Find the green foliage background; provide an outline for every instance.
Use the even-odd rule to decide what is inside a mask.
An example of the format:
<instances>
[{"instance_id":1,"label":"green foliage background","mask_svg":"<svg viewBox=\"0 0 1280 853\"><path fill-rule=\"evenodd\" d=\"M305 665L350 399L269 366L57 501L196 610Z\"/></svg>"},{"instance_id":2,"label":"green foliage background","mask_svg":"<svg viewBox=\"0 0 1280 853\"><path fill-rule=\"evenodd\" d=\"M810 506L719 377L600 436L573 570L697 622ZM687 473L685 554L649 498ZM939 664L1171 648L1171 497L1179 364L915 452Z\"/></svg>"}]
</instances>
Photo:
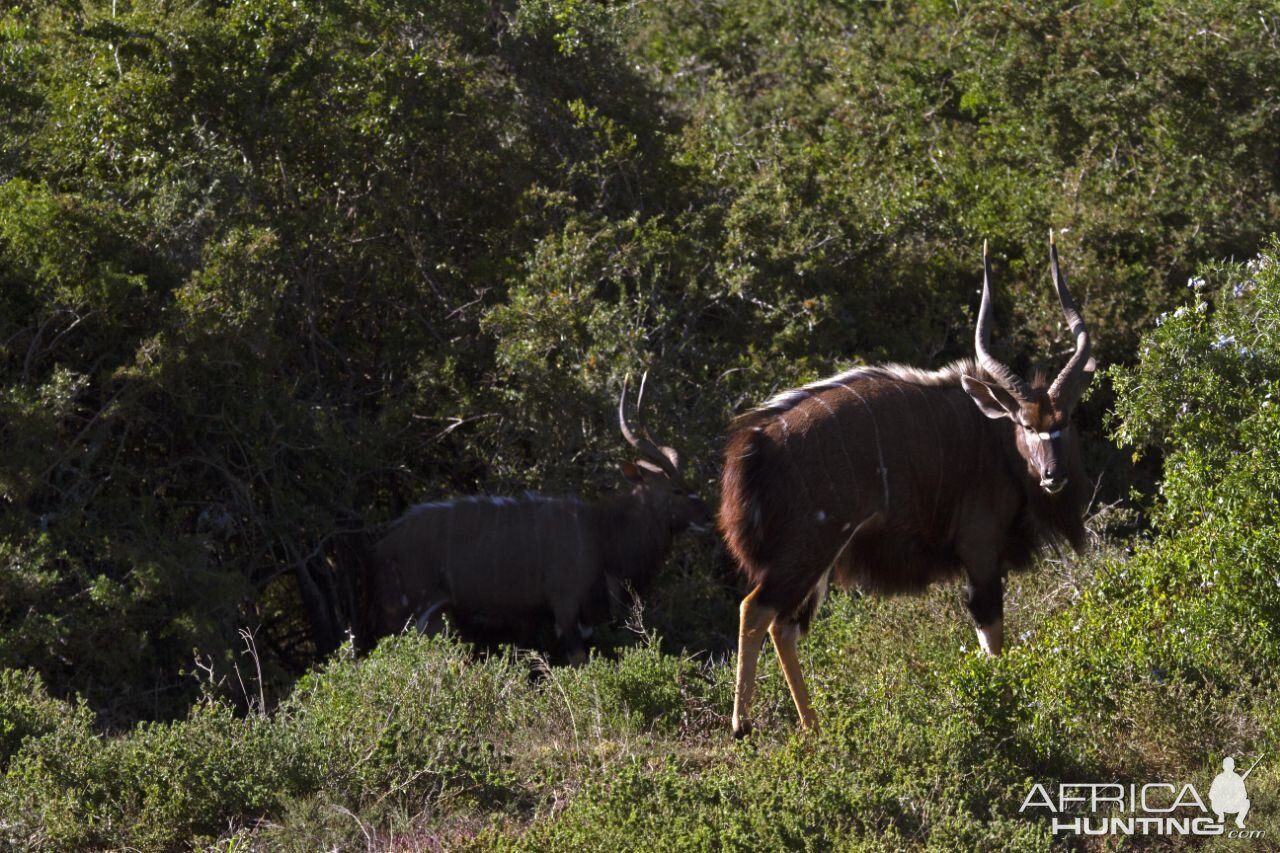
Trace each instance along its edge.
<instances>
[{"instance_id":1,"label":"green foliage background","mask_svg":"<svg viewBox=\"0 0 1280 853\"><path fill-rule=\"evenodd\" d=\"M678 836L692 846L1043 848L1052 839L1017 812L1028 779L1193 777L1230 749L1276 750L1278 589L1277 247L1267 242L1280 219L1280 9L1272 3L811 3L315 0L70 0L0 10L0 708L0 839L18 846L356 845L643 846ZM837 600L804 649L827 726L820 738L787 740L791 715L775 671L765 666L760 743L732 749L722 742L732 678L723 656L735 628L731 570L710 542L683 543L645 613L662 638L533 683L516 656L473 660L450 642L400 638L361 663L340 655L296 684L295 677L341 644L358 591L351 582L369 536L414 501L467 493L610 492L623 447L610 414L625 376L652 369L654 430L680 445L710 499L727 419L776 390L856 361L897 360L931 367L969 352L982 239L990 239L996 264L998 351L1020 367L1057 366L1071 347L1047 282L1045 232L1052 226L1108 376L1080 413L1100 487L1099 534L1145 529L1136 539L1105 539L1090 559L1050 565L1011 594L1029 633L1001 662L973 658L952 589L909 601ZM1277 776L1263 764L1250 787L1260 821L1276 802ZM1112 504L1162 475L1151 496Z\"/></svg>"}]
</instances>

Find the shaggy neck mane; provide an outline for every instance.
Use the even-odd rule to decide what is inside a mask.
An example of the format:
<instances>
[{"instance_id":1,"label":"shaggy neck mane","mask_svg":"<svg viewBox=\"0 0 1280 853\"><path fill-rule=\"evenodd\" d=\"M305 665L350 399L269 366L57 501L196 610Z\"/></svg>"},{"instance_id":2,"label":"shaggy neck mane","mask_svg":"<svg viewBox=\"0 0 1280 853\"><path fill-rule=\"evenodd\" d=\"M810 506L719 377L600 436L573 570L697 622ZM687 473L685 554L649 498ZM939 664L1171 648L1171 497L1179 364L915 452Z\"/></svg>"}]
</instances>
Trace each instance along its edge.
<instances>
[{"instance_id":1,"label":"shaggy neck mane","mask_svg":"<svg viewBox=\"0 0 1280 853\"><path fill-rule=\"evenodd\" d=\"M991 377L971 359L960 359L938 370L928 371L905 365L897 364L858 367L804 386L779 393L758 407L739 416L734 422L733 426L748 426L761 420L787 412L805 400L821 392L857 381L876 380L901 382L918 386L939 388L960 387L961 377L967 376L990 381Z\"/></svg>"},{"instance_id":2,"label":"shaggy neck mane","mask_svg":"<svg viewBox=\"0 0 1280 853\"><path fill-rule=\"evenodd\" d=\"M631 580L642 588L656 571L662 559L670 548L673 537L666 520L653 511L650 500L645 494L625 493L601 501L598 505L601 536L599 546L605 557L604 564L607 574L623 580Z\"/></svg>"}]
</instances>

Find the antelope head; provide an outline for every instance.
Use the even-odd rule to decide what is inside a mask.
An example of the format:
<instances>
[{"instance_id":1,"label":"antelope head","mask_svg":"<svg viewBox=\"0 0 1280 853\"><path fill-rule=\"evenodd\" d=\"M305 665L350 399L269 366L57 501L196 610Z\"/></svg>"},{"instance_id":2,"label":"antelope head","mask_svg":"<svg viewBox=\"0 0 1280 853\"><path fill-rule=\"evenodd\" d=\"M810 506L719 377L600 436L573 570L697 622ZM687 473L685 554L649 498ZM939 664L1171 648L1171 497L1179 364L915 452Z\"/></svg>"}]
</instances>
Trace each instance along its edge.
<instances>
[{"instance_id":1,"label":"antelope head","mask_svg":"<svg viewBox=\"0 0 1280 853\"><path fill-rule=\"evenodd\" d=\"M992 381L966 376L961 380L964 388L988 419L1009 418L1013 423L1018 452L1026 464L1028 474L1035 479L1044 493L1055 496L1066 487L1071 460L1078 452L1077 439L1070 423L1071 414L1093 376L1095 364L1091 356L1090 336L1061 274L1053 232L1050 230L1050 261L1052 278L1067 324L1076 340L1075 352L1056 379L1045 389L1042 379L1029 384L989 352L991 303L989 262L985 240L983 250L983 293L975 334L976 360Z\"/></svg>"},{"instance_id":2,"label":"antelope head","mask_svg":"<svg viewBox=\"0 0 1280 853\"><path fill-rule=\"evenodd\" d=\"M642 408L647 378L646 371L637 396L636 407L639 435L628 426L625 411L627 392L625 380L618 408L619 427L624 438L634 449L639 457L635 462L625 461L620 465L623 476L633 484L633 493L642 494L666 519L672 531L677 532L689 527L703 531L713 520L713 516L706 504L687 484L683 475L682 459L678 451L671 447L657 445L643 424Z\"/></svg>"}]
</instances>

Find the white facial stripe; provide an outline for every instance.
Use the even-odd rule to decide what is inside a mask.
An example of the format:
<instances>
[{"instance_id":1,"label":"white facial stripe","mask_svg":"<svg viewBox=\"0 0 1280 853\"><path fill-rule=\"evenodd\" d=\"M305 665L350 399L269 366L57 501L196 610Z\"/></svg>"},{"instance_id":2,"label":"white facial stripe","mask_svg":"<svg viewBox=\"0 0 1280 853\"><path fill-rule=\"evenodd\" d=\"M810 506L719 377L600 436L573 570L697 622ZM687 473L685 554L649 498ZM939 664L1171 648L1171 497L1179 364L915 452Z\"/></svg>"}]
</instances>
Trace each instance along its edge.
<instances>
[{"instance_id":1,"label":"white facial stripe","mask_svg":"<svg viewBox=\"0 0 1280 853\"><path fill-rule=\"evenodd\" d=\"M1062 430L1056 430L1049 432L1045 432L1039 431L1032 427L1025 424L1020 424L1026 431L1033 434L1042 441L1049 441L1059 439L1062 435Z\"/></svg>"}]
</instances>

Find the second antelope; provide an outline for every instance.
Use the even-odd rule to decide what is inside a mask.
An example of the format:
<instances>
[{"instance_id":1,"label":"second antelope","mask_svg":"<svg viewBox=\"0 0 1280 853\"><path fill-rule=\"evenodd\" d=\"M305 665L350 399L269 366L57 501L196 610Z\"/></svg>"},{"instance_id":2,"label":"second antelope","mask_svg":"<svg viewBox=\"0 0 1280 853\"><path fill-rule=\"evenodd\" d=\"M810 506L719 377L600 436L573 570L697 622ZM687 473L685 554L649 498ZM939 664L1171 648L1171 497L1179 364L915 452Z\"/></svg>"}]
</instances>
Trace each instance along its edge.
<instances>
[{"instance_id":1,"label":"second antelope","mask_svg":"<svg viewBox=\"0 0 1280 853\"><path fill-rule=\"evenodd\" d=\"M747 734L758 657L767 631L772 640L803 727L817 724L797 656L797 639L808 626L832 581L885 593L914 592L941 578L964 576L966 605L975 622L982 648L997 656L1003 644L1003 580L1008 570L1028 567L1041 544L1062 541L1081 549L1085 536L1082 518L1088 494L1071 413L1095 373L1089 334L1062 276L1051 231L1050 270L1065 318L1076 343L1073 355L1051 385L1038 375L1029 383L989 353L991 314L990 269L984 243L982 300L975 333L975 356L932 373L898 365L859 368L778 395L735 422L725 452L720 527L751 588L740 607L739 651L733 719L735 737Z\"/></svg>"},{"instance_id":2,"label":"second antelope","mask_svg":"<svg viewBox=\"0 0 1280 853\"><path fill-rule=\"evenodd\" d=\"M551 619L560 649L572 663L583 659L584 628L609 619L611 591L626 583L642 591L653 578L670 549L674 536L690 526L709 525L712 519L709 509L684 481L680 456L673 448L659 446L642 427L638 437L628 425L625 414L626 386L618 407L619 428L640 459L621 463L622 474L632 485L627 493L593 502L571 496L471 497L421 504L408 510L377 545L366 583L365 643L413 625L423 632L437 628L441 612L450 611L466 637L468 628L490 635L537 634L537 626ZM644 380L636 402L638 414L644 398Z\"/></svg>"}]
</instances>

